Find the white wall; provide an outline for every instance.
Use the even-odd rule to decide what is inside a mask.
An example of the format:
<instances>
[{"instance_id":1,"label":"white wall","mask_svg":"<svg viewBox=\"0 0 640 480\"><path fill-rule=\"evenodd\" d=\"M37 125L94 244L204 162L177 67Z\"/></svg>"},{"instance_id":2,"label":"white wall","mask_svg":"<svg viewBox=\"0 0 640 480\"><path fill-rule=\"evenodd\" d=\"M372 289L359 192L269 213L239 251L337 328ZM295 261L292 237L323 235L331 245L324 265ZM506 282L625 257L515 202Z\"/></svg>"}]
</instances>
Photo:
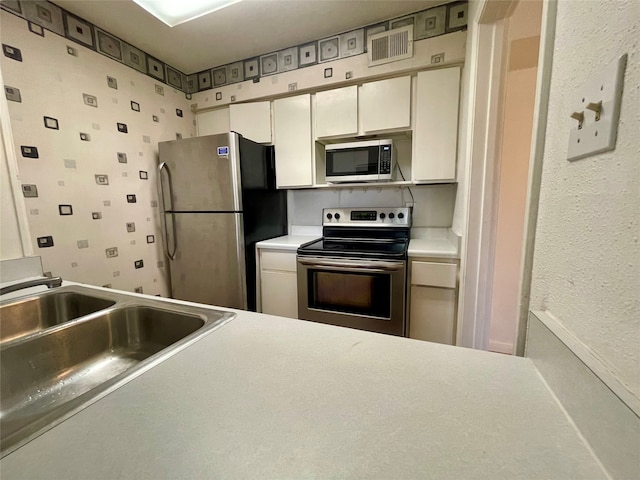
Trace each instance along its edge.
<instances>
[{"instance_id":1,"label":"white wall","mask_svg":"<svg viewBox=\"0 0 640 480\"><path fill-rule=\"evenodd\" d=\"M640 130L640 64L638 60L640 31L640 1L593 2L559 1L545 149L532 278L530 310L545 310L610 368L636 397L640 397L640 255L640 143L637 135ZM629 53L616 150L571 163L566 160L571 108L575 88L588 80L622 53Z\"/></svg>"}]
</instances>

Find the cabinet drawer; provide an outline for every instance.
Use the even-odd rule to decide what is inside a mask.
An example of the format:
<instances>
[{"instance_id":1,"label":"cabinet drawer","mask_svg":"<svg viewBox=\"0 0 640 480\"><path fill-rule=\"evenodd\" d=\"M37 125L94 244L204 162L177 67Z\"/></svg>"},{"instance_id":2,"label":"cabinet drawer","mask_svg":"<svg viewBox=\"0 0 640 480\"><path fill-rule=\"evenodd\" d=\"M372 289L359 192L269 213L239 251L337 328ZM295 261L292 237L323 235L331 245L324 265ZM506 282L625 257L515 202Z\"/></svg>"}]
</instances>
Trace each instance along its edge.
<instances>
[{"instance_id":1,"label":"cabinet drawer","mask_svg":"<svg viewBox=\"0 0 640 480\"><path fill-rule=\"evenodd\" d=\"M294 252L290 253L286 252L262 251L261 254L261 270L274 270L292 272L297 272L296 263L296 253Z\"/></svg>"},{"instance_id":2,"label":"cabinet drawer","mask_svg":"<svg viewBox=\"0 0 640 480\"><path fill-rule=\"evenodd\" d=\"M411 265L412 272L411 277L411 285L421 285L448 288L456 288L457 268L457 264L427 262L413 261Z\"/></svg>"}]
</instances>

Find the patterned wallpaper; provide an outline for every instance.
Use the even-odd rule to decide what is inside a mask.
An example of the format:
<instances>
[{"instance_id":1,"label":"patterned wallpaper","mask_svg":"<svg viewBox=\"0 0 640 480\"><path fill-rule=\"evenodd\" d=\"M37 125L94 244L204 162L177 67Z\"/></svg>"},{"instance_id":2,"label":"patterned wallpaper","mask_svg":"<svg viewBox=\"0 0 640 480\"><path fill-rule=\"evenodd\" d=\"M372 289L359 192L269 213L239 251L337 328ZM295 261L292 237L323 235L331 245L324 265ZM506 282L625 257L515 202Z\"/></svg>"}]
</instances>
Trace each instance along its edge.
<instances>
[{"instance_id":1,"label":"patterned wallpaper","mask_svg":"<svg viewBox=\"0 0 640 480\"><path fill-rule=\"evenodd\" d=\"M188 92L187 75L157 59L132 45L101 29L89 22L72 14L52 3L44 0L31 1L21 0L0 0L0 7L6 11L19 16L27 20L29 28L34 34L43 35L45 30L65 37L70 41L95 51L114 61L119 62L173 88ZM76 49L72 42L68 48Z\"/></svg>"},{"instance_id":2,"label":"patterned wallpaper","mask_svg":"<svg viewBox=\"0 0 640 480\"><path fill-rule=\"evenodd\" d=\"M0 16L3 54L0 58L19 168L35 253L41 256L45 270L69 280L152 294L168 295L166 264L162 249L156 178L157 142L195 135L195 118L183 93L96 52L3 11Z\"/></svg>"},{"instance_id":3,"label":"patterned wallpaper","mask_svg":"<svg viewBox=\"0 0 640 480\"><path fill-rule=\"evenodd\" d=\"M157 59L111 34L47 1L1 0L0 6L7 11L26 19L34 30L41 31L42 27L143 73L159 81L190 94L248 80L259 82L262 77L365 53L369 36L392 29L410 25L414 25L414 41L430 38L465 29L467 24L468 1L458 1L360 28L278 51L185 75L177 69Z\"/></svg>"}]
</instances>

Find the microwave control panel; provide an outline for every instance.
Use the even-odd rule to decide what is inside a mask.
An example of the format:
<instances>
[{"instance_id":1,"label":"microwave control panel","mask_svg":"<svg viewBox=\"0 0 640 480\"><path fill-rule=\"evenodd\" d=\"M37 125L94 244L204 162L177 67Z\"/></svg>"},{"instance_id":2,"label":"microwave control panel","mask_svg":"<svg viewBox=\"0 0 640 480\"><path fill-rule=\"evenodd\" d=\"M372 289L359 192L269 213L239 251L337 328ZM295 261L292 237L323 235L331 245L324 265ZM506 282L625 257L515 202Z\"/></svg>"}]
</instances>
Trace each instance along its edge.
<instances>
[{"instance_id":1,"label":"microwave control panel","mask_svg":"<svg viewBox=\"0 0 640 480\"><path fill-rule=\"evenodd\" d=\"M379 170L379 174L391 174L392 145L381 145L380 149Z\"/></svg>"}]
</instances>

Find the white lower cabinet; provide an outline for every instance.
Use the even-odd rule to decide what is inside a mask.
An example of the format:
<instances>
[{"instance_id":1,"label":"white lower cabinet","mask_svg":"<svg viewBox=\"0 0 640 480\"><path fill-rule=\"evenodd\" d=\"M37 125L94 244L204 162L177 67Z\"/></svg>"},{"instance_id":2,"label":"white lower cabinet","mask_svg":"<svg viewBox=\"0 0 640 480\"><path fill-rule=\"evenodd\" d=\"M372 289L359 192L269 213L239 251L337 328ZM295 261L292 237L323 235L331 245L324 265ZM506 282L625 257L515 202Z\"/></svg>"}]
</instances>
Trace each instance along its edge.
<instances>
[{"instance_id":1,"label":"white lower cabinet","mask_svg":"<svg viewBox=\"0 0 640 480\"><path fill-rule=\"evenodd\" d=\"M289 272L266 271L264 269L261 273L262 293L262 312L264 313L294 318L298 318L297 283L297 274Z\"/></svg>"},{"instance_id":2,"label":"white lower cabinet","mask_svg":"<svg viewBox=\"0 0 640 480\"><path fill-rule=\"evenodd\" d=\"M454 260L438 261L422 260L412 260L410 264L410 278L409 337L416 339L451 345L455 345L458 262Z\"/></svg>"},{"instance_id":3,"label":"white lower cabinet","mask_svg":"<svg viewBox=\"0 0 640 480\"><path fill-rule=\"evenodd\" d=\"M261 311L263 313L293 318L298 318L296 251L278 251L259 249L260 288L259 288Z\"/></svg>"}]
</instances>

